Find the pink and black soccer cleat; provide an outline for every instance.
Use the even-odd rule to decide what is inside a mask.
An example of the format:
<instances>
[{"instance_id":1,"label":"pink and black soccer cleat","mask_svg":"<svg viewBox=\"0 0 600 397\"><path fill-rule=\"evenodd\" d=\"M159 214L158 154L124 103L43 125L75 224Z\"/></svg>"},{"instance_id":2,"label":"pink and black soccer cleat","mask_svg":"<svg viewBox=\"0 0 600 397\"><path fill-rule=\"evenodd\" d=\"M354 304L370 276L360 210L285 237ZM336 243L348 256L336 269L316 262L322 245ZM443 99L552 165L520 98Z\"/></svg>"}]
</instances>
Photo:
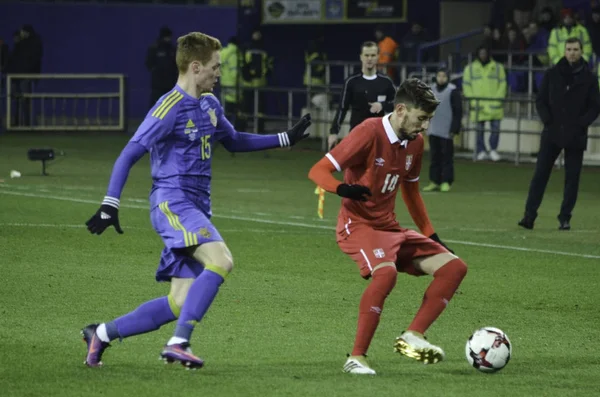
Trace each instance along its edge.
<instances>
[{"instance_id":1,"label":"pink and black soccer cleat","mask_svg":"<svg viewBox=\"0 0 600 397\"><path fill-rule=\"evenodd\" d=\"M163 350L160 355L163 360L167 363L179 362L185 367L189 369L195 369L200 368L204 365L204 361L200 358L194 355L191 350L189 343L183 343L170 345L165 346Z\"/></svg>"},{"instance_id":2,"label":"pink and black soccer cleat","mask_svg":"<svg viewBox=\"0 0 600 397\"><path fill-rule=\"evenodd\" d=\"M96 332L98 324L90 324L81 330L81 334L83 337L84 342L86 342L87 346L87 355L84 364L90 367L98 367L103 364L101 360L103 354L105 349L111 344L101 341Z\"/></svg>"}]
</instances>

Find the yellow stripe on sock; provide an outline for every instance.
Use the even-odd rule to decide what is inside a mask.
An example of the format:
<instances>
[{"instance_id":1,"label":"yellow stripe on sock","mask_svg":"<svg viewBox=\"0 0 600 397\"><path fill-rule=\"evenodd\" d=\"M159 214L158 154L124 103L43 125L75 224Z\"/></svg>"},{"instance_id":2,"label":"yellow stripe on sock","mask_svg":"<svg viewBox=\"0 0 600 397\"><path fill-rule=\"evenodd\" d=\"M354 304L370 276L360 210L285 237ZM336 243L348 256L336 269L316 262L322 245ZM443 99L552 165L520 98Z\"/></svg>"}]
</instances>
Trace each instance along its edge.
<instances>
[{"instance_id":1,"label":"yellow stripe on sock","mask_svg":"<svg viewBox=\"0 0 600 397\"><path fill-rule=\"evenodd\" d=\"M228 271L220 267L213 265L205 265L205 270L209 270L219 275L224 279L226 278L229 273Z\"/></svg>"},{"instance_id":2,"label":"yellow stripe on sock","mask_svg":"<svg viewBox=\"0 0 600 397\"><path fill-rule=\"evenodd\" d=\"M177 318L179 318L181 310L181 307L178 306L171 294L170 293L167 297L169 306L172 312L175 316Z\"/></svg>"}]
</instances>

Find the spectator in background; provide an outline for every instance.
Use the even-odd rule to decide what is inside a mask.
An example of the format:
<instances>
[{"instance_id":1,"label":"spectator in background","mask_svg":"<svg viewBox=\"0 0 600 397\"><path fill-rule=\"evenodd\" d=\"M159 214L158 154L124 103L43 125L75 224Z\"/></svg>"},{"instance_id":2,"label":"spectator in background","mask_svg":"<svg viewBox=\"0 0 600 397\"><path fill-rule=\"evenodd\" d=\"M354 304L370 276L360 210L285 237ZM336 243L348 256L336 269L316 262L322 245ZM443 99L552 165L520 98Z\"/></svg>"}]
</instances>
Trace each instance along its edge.
<instances>
[{"instance_id":1,"label":"spectator in background","mask_svg":"<svg viewBox=\"0 0 600 397\"><path fill-rule=\"evenodd\" d=\"M400 61L407 63L417 63L418 61L419 46L429 41L429 35L420 23L415 21L411 24L411 29L404 37L400 45L399 56ZM434 61L430 55L430 50L421 51L421 56L420 60L422 63ZM418 68L412 65L407 68L409 72L417 70Z\"/></svg>"},{"instance_id":2,"label":"spectator in background","mask_svg":"<svg viewBox=\"0 0 600 397\"><path fill-rule=\"evenodd\" d=\"M480 161L488 158L484 137L485 122L490 121L491 133L489 141L490 148L489 157L494 161L499 161L501 157L496 150L499 144L500 123L504 115L504 101L507 91L506 76L504 68L501 63L496 62L490 55L488 48L482 47L477 50L477 58L465 67L463 74L463 91L465 98L473 98L470 102L470 119L476 123L477 138L476 151L476 158Z\"/></svg>"},{"instance_id":3,"label":"spectator in background","mask_svg":"<svg viewBox=\"0 0 600 397\"><path fill-rule=\"evenodd\" d=\"M268 79L272 73L273 67L273 58L268 54L264 48L264 43L262 33L257 27L252 33L250 42L244 52L242 71L243 83L246 88L243 93L244 112L252 117L255 112L255 89L266 87L268 83ZM256 106L259 112L256 114L257 122L254 126L255 131L260 132L265 132L266 92L258 90L258 102Z\"/></svg>"},{"instance_id":4,"label":"spectator in background","mask_svg":"<svg viewBox=\"0 0 600 397\"><path fill-rule=\"evenodd\" d=\"M221 51L221 74L220 79L221 91L221 95L224 106L226 117L234 124L236 131L246 131L246 124L245 119L239 117L241 108L242 100L239 71L241 60L241 53L237 37L230 37L227 45Z\"/></svg>"},{"instance_id":5,"label":"spectator in background","mask_svg":"<svg viewBox=\"0 0 600 397\"><path fill-rule=\"evenodd\" d=\"M35 31L31 25L26 24L19 30L19 40L15 43L14 48L9 60L9 71L12 73L29 74L40 74L43 54L43 46L41 38ZM14 92L16 98L15 107L16 117L15 119L18 126L31 126L33 122L33 117L31 105L31 99L24 96L33 92L33 88L35 83L35 79L20 79L15 81Z\"/></svg>"},{"instance_id":6,"label":"spectator in background","mask_svg":"<svg viewBox=\"0 0 600 397\"><path fill-rule=\"evenodd\" d=\"M533 67L546 67L549 63L549 58L547 52L549 33L545 28L541 27L540 28L536 22L530 22L529 26L524 32L527 43L527 51L538 54L533 57ZM534 72L535 84L535 88L540 87L543 76L543 72L539 71Z\"/></svg>"},{"instance_id":7,"label":"spectator in background","mask_svg":"<svg viewBox=\"0 0 600 397\"><path fill-rule=\"evenodd\" d=\"M453 139L455 135L460 133L462 118L462 99L459 91L456 86L449 81L450 75L447 69L442 68L437 71L436 82L432 86L433 93L440 102L434 116L431 120L427 131L430 149L430 167L429 172L430 184L422 190L426 192L437 191L446 192L450 191L451 186L454 181L454 144Z\"/></svg>"},{"instance_id":8,"label":"spectator in background","mask_svg":"<svg viewBox=\"0 0 600 397\"><path fill-rule=\"evenodd\" d=\"M600 7L596 7L591 10L591 15L587 23L587 27L590 38L592 45L592 50L596 57L600 56Z\"/></svg>"},{"instance_id":9,"label":"spectator in background","mask_svg":"<svg viewBox=\"0 0 600 397\"><path fill-rule=\"evenodd\" d=\"M549 36L551 31L555 28L557 23L555 14L551 7L544 7L540 12L538 24L540 29L547 31Z\"/></svg>"},{"instance_id":10,"label":"spectator in background","mask_svg":"<svg viewBox=\"0 0 600 397\"><path fill-rule=\"evenodd\" d=\"M386 34L383 25L378 25L375 30L375 36L379 51L379 56L378 63L381 65L392 63L397 61L398 55L398 44L390 35ZM396 81L398 72L394 66L382 66L378 68L379 73L385 74L394 81Z\"/></svg>"},{"instance_id":11,"label":"spectator in background","mask_svg":"<svg viewBox=\"0 0 600 397\"><path fill-rule=\"evenodd\" d=\"M509 5L511 6L512 12L511 18L519 29L525 28L531 19L532 13L536 3L536 0L513 0L506 3L513 3Z\"/></svg>"},{"instance_id":12,"label":"spectator in background","mask_svg":"<svg viewBox=\"0 0 600 397\"><path fill-rule=\"evenodd\" d=\"M493 48L494 46L493 29L492 25L488 24L487 24L483 26L483 39L480 45L481 46L488 48Z\"/></svg>"},{"instance_id":13,"label":"spectator in background","mask_svg":"<svg viewBox=\"0 0 600 397\"><path fill-rule=\"evenodd\" d=\"M572 10L568 9L564 9L560 12L563 18L562 23L551 31L548 47L548 54L552 65L557 64L560 59L564 56L564 50L567 39L573 37L577 38L583 43L583 57L586 62L590 61L592 53L592 46L588 32L585 26L576 23Z\"/></svg>"},{"instance_id":14,"label":"spectator in background","mask_svg":"<svg viewBox=\"0 0 600 397\"><path fill-rule=\"evenodd\" d=\"M158 38L148 49L145 62L145 66L151 72L151 86L150 107L154 105L162 95L170 91L177 81L178 73L175 57L176 49L172 42L172 31L166 26L160 29Z\"/></svg>"},{"instance_id":15,"label":"spectator in background","mask_svg":"<svg viewBox=\"0 0 600 397\"><path fill-rule=\"evenodd\" d=\"M527 57L524 53L526 46L525 40L522 34L518 31L516 25L507 30L506 35L503 42L504 50L510 54L509 61L509 69L507 79L509 86L513 92L520 92L524 91L525 85L526 71L522 70L512 70L511 67L517 67L526 65L527 61Z\"/></svg>"}]
</instances>

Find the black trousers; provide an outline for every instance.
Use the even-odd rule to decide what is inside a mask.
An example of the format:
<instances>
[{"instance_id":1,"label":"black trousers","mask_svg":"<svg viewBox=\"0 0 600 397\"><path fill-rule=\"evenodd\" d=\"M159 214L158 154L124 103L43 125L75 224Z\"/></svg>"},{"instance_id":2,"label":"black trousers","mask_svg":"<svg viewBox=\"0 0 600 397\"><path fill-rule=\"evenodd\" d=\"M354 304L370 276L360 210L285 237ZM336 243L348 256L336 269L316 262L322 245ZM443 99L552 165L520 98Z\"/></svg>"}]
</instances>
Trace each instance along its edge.
<instances>
[{"instance_id":1,"label":"black trousers","mask_svg":"<svg viewBox=\"0 0 600 397\"><path fill-rule=\"evenodd\" d=\"M540 206L555 162L562 149L548 140L542 139L533 178L531 182L527 199L525 213L525 217L535 220L538 214L537 211ZM561 222L570 220L576 203L582 166L584 149L565 148L565 177L563 199L558 217Z\"/></svg>"},{"instance_id":2,"label":"black trousers","mask_svg":"<svg viewBox=\"0 0 600 397\"><path fill-rule=\"evenodd\" d=\"M447 183L452 184L454 180L454 164L453 160L454 152L453 140L430 135L429 136L430 153L431 161L429 175L431 182L438 184Z\"/></svg>"}]
</instances>

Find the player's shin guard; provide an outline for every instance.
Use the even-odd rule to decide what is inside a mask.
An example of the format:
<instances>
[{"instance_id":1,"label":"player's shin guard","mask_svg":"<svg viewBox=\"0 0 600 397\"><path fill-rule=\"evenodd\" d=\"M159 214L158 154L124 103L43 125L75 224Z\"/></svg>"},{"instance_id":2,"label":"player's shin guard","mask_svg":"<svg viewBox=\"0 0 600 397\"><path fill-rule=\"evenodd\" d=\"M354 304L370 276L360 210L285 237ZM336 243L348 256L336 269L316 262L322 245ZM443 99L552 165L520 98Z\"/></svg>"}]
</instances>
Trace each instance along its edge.
<instances>
[{"instance_id":1,"label":"player's shin guard","mask_svg":"<svg viewBox=\"0 0 600 397\"><path fill-rule=\"evenodd\" d=\"M181 340L189 341L195 326L205 315L217 294L220 286L224 281L227 272L219 267L207 265L204 270L191 285L175 329L174 338Z\"/></svg>"},{"instance_id":2,"label":"player's shin guard","mask_svg":"<svg viewBox=\"0 0 600 397\"><path fill-rule=\"evenodd\" d=\"M421 305L413 321L408 328L408 330L424 334L434 321L440 316L455 293L467 272L467 265L460 259L456 258L448 262L433 274L434 279L426 291Z\"/></svg>"},{"instance_id":3,"label":"player's shin guard","mask_svg":"<svg viewBox=\"0 0 600 397\"><path fill-rule=\"evenodd\" d=\"M171 298L165 296L144 303L133 311L106 324L106 330L109 340L120 339L157 330L163 325L175 321L179 313L179 309Z\"/></svg>"},{"instance_id":4,"label":"player's shin guard","mask_svg":"<svg viewBox=\"0 0 600 397\"><path fill-rule=\"evenodd\" d=\"M360 304L357 332L354 347L352 352L352 356L360 356L366 353L379 323L381 312L382 312L385 300L396 284L397 276L397 268L390 266L385 266L373 272L371 282L363 294Z\"/></svg>"}]
</instances>

